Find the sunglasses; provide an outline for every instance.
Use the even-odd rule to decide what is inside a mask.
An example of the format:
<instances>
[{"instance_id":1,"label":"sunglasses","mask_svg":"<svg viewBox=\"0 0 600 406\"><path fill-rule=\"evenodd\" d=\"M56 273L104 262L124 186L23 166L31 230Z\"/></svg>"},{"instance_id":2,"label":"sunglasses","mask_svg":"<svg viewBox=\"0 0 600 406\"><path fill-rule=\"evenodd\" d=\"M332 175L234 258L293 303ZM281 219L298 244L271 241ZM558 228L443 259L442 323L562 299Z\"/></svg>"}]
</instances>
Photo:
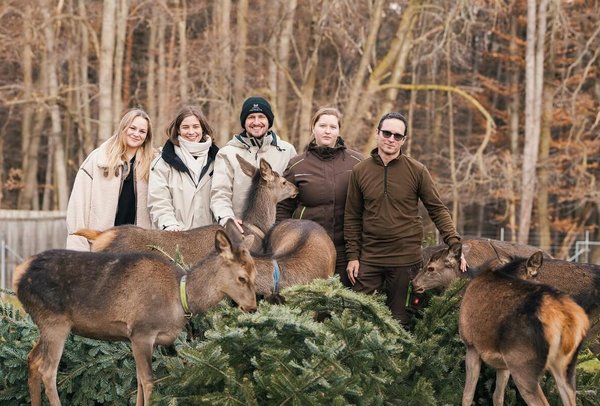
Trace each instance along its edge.
<instances>
[{"instance_id":1,"label":"sunglasses","mask_svg":"<svg viewBox=\"0 0 600 406\"><path fill-rule=\"evenodd\" d=\"M399 141L398 142L402 140L407 136L402 134L392 132L390 131L378 129L379 133L386 139L391 137L392 136L394 137L395 141Z\"/></svg>"}]
</instances>

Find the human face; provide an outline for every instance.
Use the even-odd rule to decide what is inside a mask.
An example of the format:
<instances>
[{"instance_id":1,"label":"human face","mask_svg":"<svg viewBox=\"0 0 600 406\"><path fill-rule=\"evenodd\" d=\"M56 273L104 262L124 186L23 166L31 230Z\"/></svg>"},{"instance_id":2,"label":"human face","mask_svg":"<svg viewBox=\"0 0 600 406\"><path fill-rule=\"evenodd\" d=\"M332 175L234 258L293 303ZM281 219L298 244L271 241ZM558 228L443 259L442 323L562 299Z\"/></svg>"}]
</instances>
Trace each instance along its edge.
<instances>
[{"instance_id":1,"label":"human face","mask_svg":"<svg viewBox=\"0 0 600 406\"><path fill-rule=\"evenodd\" d=\"M135 151L144 144L147 135L148 129L148 123L146 119L140 116L139 116L134 118L134 119L130 125L126 130L126 138L127 148L130 153L135 153Z\"/></svg>"},{"instance_id":2,"label":"human face","mask_svg":"<svg viewBox=\"0 0 600 406\"><path fill-rule=\"evenodd\" d=\"M194 115L190 115L183 119L179 127L179 135L187 141L192 142L200 142L202 138L203 134L202 128L199 119Z\"/></svg>"},{"instance_id":3,"label":"human face","mask_svg":"<svg viewBox=\"0 0 600 406\"><path fill-rule=\"evenodd\" d=\"M387 119L381 123L381 128L376 132L378 151L380 155L390 158L394 158L398 156L401 148L405 141L406 137L399 141L396 140L394 136L387 138L385 138L381 132L386 131L398 134L406 134L406 128L404 122L398 119Z\"/></svg>"},{"instance_id":4,"label":"human face","mask_svg":"<svg viewBox=\"0 0 600 406\"><path fill-rule=\"evenodd\" d=\"M244 127L247 133L253 137L257 138L261 138L267 133L268 129L268 120L265 114L261 113L252 113L246 118Z\"/></svg>"},{"instance_id":5,"label":"human face","mask_svg":"<svg viewBox=\"0 0 600 406\"><path fill-rule=\"evenodd\" d=\"M339 122L337 117L333 115L324 114L319 117L313 128L313 132L315 139L317 146L333 147L335 146L337 139L339 135Z\"/></svg>"}]
</instances>

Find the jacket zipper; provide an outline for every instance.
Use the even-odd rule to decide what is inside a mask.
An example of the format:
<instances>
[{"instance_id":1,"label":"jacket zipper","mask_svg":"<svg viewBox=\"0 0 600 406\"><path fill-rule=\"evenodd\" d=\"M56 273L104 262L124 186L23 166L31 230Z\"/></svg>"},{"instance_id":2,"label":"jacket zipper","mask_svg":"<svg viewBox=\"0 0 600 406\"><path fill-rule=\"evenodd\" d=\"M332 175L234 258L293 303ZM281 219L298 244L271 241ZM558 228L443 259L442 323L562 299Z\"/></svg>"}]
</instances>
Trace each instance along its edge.
<instances>
[{"instance_id":1,"label":"jacket zipper","mask_svg":"<svg viewBox=\"0 0 600 406\"><path fill-rule=\"evenodd\" d=\"M384 195L387 195L388 191L387 190L387 185L388 167L386 164L384 167Z\"/></svg>"}]
</instances>

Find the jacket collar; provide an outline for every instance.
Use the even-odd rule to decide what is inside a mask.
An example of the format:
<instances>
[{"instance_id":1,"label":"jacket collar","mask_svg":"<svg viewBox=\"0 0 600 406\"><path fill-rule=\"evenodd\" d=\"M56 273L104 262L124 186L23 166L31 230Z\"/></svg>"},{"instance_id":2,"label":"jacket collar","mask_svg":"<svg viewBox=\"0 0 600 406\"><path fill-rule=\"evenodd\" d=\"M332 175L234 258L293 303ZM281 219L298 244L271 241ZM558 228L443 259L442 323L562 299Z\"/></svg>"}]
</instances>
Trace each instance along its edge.
<instances>
[{"instance_id":1,"label":"jacket collar","mask_svg":"<svg viewBox=\"0 0 600 406\"><path fill-rule=\"evenodd\" d=\"M378 165L385 166L382 159L381 158L378 153L378 148L376 147L371 151L370 155ZM395 161L399 161L403 155L402 149L401 149L399 154L396 158L389 162L391 163Z\"/></svg>"},{"instance_id":2,"label":"jacket collar","mask_svg":"<svg viewBox=\"0 0 600 406\"><path fill-rule=\"evenodd\" d=\"M318 146L315 139L312 140L307 147L307 150L320 158L324 160L329 160L334 158L338 153L343 152L346 148L345 144L342 138L338 136L336 143L334 147L330 147Z\"/></svg>"},{"instance_id":3,"label":"jacket collar","mask_svg":"<svg viewBox=\"0 0 600 406\"><path fill-rule=\"evenodd\" d=\"M167 140L162 150L161 155L162 159L168 164L172 167L180 172L188 172L188 169L179 156L175 152L175 146L171 140ZM208 160L207 164L214 160L218 151L218 147L213 143L210 147L208 153Z\"/></svg>"},{"instance_id":4,"label":"jacket collar","mask_svg":"<svg viewBox=\"0 0 600 406\"><path fill-rule=\"evenodd\" d=\"M251 136L248 136L244 130L242 133L236 134L233 138L228 144L249 150L253 147L257 147L251 143ZM262 145L258 148L259 150L265 147L265 145L269 145L273 146L279 150L282 150L280 141L277 135L274 130L269 130L265 135L262 142Z\"/></svg>"}]
</instances>

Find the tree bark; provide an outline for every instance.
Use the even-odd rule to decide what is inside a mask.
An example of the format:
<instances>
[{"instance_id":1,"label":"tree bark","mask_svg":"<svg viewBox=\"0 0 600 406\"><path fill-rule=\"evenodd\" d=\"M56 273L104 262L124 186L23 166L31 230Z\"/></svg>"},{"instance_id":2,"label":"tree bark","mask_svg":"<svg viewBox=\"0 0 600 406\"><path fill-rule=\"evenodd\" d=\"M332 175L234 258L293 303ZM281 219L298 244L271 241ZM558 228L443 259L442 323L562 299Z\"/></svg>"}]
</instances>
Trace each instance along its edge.
<instances>
[{"instance_id":1,"label":"tree bark","mask_svg":"<svg viewBox=\"0 0 600 406\"><path fill-rule=\"evenodd\" d=\"M289 86L288 83L288 72L286 72L289 65L291 43L293 34L294 20L297 7L297 0L289 0L284 3L283 11L283 27L279 37L279 42L277 52L277 58L279 65L277 81L277 92L275 98L275 105L278 113L277 118L281 132L285 134L289 137L291 132L289 120L287 118L287 106Z\"/></svg>"},{"instance_id":2,"label":"tree bark","mask_svg":"<svg viewBox=\"0 0 600 406\"><path fill-rule=\"evenodd\" d=\"M179 0L179 12L177 15L177 25L179 44L179 94L180 104L187 104L189 101L189 95L188 91L189 87L188 78L188 66L187 33L187 0Z\"/></svg>"},{"instance_id":3,"label":"tree bark","mask_svg":"<svg viewBox=\"0 0 600 406\"><path fill-rule=\"evenodd\" d=\"M122 94L123 84L123 74L126 32L128 25L127 23L129 14L130 0L119 0L116 14L117 18L116 25L116 32L114 56L114 72L113 111L112 116L113 128L117 127L124 110Z\"/></svg>"},{"instance_id":4,"label":"tree bark","mask_svg":"<svg viewBox=\"0 0 600 406\"><path fill-rule=\"evenodd\" d=\"M55 38L52 24L44 24L44 36L46 45L47 61L47 91L52 100L49 103L49 107L51 122L51 128L50 137L52 140L52 153L50 156L53 161L53 169L56 204L59 210L66 210L69 194L69 188L67 184L65 154L61 126L61 117L58 103L59 93L58 70L56 53L55 48ZM48 0L43 0L41 10L44 17L45 21L52 21L50 5Z\"/></svg>"},{"instance_id":5,"label":"tree bark","mask_svg":"<svg viewBox=\"0 0 600 406\"><path fill-rule=\"evenodd\" d=\"M100 142L107 140L111 135L112 131L113 113L112 107L113 75L113 69L115 45L115 36L116 0L103 0L102 21L101 41L98 84L99 88L99 121L98 138Z\"/></svg>"},{"instance_id":6,"label":"tree bark","mask_svg":"<svg viewBox=\"0 0 600 406\"><path fill-rule=\"evenodd\" d=\"M540 166L538 170L537 210L539 230L539 242L538 246L545 251L550 252L551 245L550 228L551 230L549 205L549 175L546 164L549 158L551 135L551 129L553 110L553 95L554 91L553 87L548 84L544 86L543 97L543 110L539 157Z\"/></svg>"},{"instance_id":7,"label":"tree bark","mask_svg":"<svg viewBox=\"0 0 600 406\"><path fill-rule=\"evenodd\" d=\"M541 108L541 102L543 82L544 38L546 30L546 12L549 0L542 0L538 10L536 10L536 0L528 0L527 27L526 74L526 106L525 129L525 141L523 157L523 165L520 216L518 235L518 242L522 244L528 244L534 199L536 195L536 169L538 161L540 132Z\"/></svg>"}]
</instances>

